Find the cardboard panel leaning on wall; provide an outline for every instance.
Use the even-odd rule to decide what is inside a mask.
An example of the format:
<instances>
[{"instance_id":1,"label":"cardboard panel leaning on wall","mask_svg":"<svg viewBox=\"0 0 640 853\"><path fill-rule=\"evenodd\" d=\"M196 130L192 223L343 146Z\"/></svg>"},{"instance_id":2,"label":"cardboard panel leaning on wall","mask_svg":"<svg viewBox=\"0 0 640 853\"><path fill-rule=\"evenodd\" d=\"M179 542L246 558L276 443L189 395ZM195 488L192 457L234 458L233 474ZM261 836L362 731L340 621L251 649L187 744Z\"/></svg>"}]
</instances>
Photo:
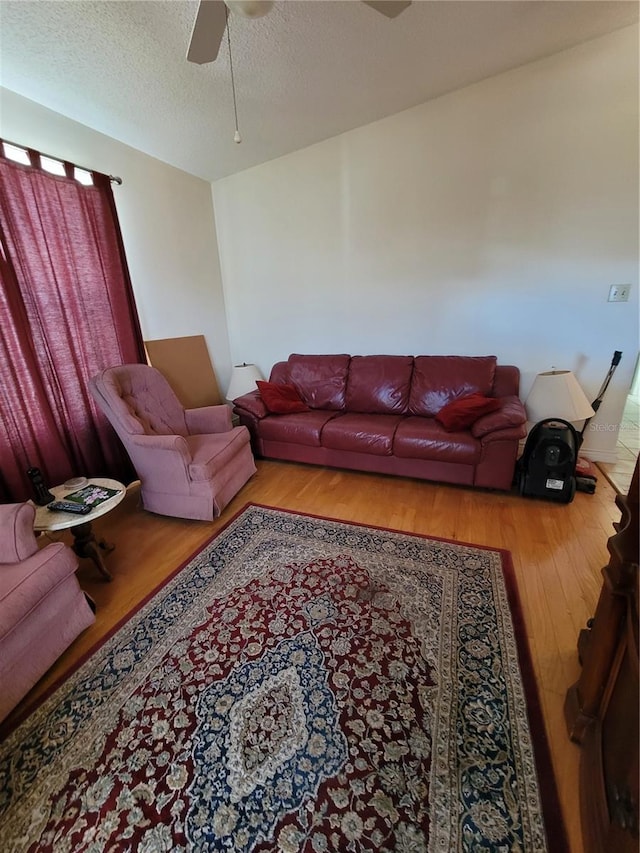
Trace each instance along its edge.
<instances>
[{"instance_id":1,"label":"cardboard panel leaning on wall","mask_svg":"<svg viewBox=\"0 0 640 853\"><path fill-rule=\"evenodd\" d=\"M220 404L222 400L204 335L145 341L149 363L160 371L170 384L184 408L188 409Z\"/></svg>"}]
</instances>

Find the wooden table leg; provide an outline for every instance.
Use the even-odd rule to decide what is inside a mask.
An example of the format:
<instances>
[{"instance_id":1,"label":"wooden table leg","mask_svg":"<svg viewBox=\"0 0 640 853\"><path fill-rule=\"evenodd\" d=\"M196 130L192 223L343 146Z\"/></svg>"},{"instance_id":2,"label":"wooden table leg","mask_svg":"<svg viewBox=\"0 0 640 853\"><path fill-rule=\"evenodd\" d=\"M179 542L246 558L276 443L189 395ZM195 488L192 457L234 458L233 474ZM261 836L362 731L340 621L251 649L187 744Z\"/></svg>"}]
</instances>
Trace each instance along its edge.
<instances>
[{"instance_id":1,"label":"wooden table leg","mask_svg":"<svg viewBox=\"0 0 640 853\"><path fill-rule=\"evenodd\" d=\"M97 540L93 532L91 522L86 522L71 529L74 537L73 550L78 557L85 557L91 559L95 564L106 581L112 581L112 576L106 567L101 551L107 553L113 550L115 546L108 543L103 540Z\"/></svg>"}]
</instances>

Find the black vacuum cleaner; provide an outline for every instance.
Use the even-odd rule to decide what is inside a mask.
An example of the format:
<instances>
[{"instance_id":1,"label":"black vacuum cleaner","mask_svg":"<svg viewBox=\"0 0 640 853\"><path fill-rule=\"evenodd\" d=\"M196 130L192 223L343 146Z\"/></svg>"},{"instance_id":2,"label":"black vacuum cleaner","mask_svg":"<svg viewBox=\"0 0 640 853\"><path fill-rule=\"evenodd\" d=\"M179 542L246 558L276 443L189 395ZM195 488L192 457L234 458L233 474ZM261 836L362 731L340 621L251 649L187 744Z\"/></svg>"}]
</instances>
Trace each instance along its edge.
<instances>
[{"instance_id":1,"label":"black vacuum cleaner","mask_svg":"<svg viewBox=\"0 0 640 853\"><path fill-rule=\"evenodd\" d=\"M570 422L557 418L550 418L538 422L529 433L523 453L517 464L515 481L521 495L545 498L556 502L567 503L573 501L576 490L594 494L597 480L591 463L587 459L580 460L578 454L584 439L584 435L591 418L587 419L579 434ZM609 370L592 406L594 413L598 411L615 370L621 359L622 352L615 350Z\"/></svg>"},{"instance_id":2,"label":"black vacuum cleaner","mask_svg":"<svg viewBox=\"0 0 640 853\"><path fill-rule=\"evenodd\" d=\"M575 471L580 440L577 432L569 421L551 418L540 421L532 429L528 436L522 456L517 464L517 480L520 494L524 496L541 497L557 502L568 503L573 500L577 487Z\"/></svg>"}]
</instances>

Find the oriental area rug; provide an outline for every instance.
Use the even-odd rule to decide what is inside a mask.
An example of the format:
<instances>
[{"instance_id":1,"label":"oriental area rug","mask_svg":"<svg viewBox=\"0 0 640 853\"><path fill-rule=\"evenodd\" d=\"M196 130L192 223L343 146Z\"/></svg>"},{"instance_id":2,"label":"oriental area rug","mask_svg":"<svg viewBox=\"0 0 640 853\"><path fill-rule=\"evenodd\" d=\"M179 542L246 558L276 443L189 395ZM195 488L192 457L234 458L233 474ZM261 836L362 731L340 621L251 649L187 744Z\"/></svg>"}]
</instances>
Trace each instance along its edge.
<instances>
[{"instance_id":1,"label":"oriental area rug","mask_svg":"<svg viewBox=\"0 0 640 853\"><path fill-rule=\"evenodd\" d=\"M193 851L355 851L415 853L465 851L539 853L566 849L528 653L521 639L522 625L509 553L495 550L249 505L125 621L0 744L0 834L2 850L66 853Z\"/></svg>"}]
</instances>

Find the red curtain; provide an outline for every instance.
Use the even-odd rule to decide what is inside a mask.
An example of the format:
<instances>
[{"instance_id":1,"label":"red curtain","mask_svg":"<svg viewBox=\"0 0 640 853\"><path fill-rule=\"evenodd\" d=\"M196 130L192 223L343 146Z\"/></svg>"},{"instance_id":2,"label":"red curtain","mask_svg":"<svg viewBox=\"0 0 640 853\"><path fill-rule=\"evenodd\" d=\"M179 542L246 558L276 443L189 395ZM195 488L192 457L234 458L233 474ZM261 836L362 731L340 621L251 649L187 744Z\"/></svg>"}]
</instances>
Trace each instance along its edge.
<instances>
[{"instance_id":1,"label":"red curtain","mask_svg":"<svg viewBox=\"0 0 640 853\"><path fill-rule=\"evenodd\" d=\"M126 454L110 425L97 409L88 389L88 379L105 367L146 360L109 177L93 172L94 186L84 186L71 177L58 177L41 170L38 152L30 152L31 166L20 165L6 158L0 144L0 501L20 501L32 495L26 471L32 465L41 469L48 486L56 485L74 475L110 476L128 483L135 475ZM65 163L67 175L73 175L73 166Z\"/></svg>"}]
</instances>

